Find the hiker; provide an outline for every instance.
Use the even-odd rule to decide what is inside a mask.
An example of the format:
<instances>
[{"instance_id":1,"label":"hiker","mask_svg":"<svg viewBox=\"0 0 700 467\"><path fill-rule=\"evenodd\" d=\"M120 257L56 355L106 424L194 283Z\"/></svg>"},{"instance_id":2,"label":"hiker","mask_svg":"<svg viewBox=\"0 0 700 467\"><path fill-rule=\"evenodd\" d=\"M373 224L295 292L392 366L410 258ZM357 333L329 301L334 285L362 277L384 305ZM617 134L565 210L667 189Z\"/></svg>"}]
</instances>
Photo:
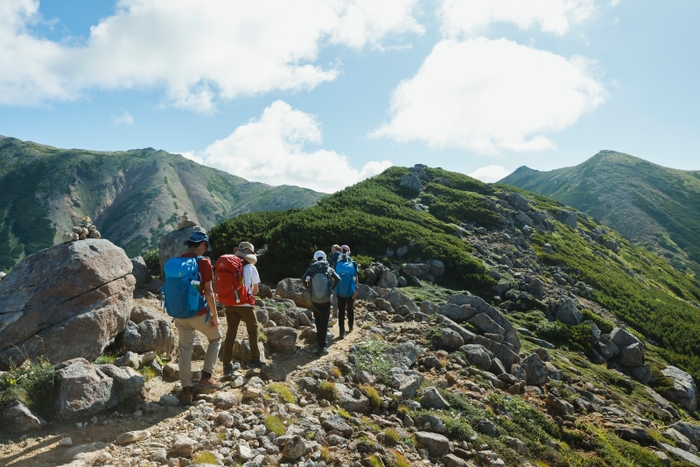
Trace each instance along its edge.
<instances>
[{"instance_id":1,"label":"hiker","mask_svg":"<svg viewBox=\"0 0 700 467\"><path fill-rule=\"evenodd\" d=\"M213 272L210 259L201 255L210 250L209 238L206 233L200 232L193 232L184 244L188 247L187 252L180 256L180 258L196 258L199 282L199 293L205 300L199 299L203 306L194 316L187 318L175 318L174 321L179 333L179 368L180 380L183 388L180 397L181 403L188 404L192 402L193 396L193 387L191 363L195 329L200 332L208 339L207 350L199 384L199 388L221 388L221 383L213 378L214 369L221 344L221 336L216 308L216 301L213 289ZM166 307L168 298L168 290L166 284ZM166 271L166 283L168 275Z\"/></svg>"},{"instance_id":2,"label":"hiker","mask_svg":"<svg viewBox=\"0 0 700 467\"><path fill-rule=\"evenodd\" d=\"M331 302L331 290L336 286L340 279L336 272L331 268L326 260L326 254L321 250L317 250L313 256L314 261L301 278L303 282L310 291L313 313L316 326L318 348L317 355L323 355L328 353L327 347L327 334Z\"/></svg>"},{"instance_id":3,"label":"hiker","mask_svg":"<svg viewBox=\"0 0 700 467\"><path fill-rule=\"evenodd\" d=\"M329 265L331 268L335 268L335 264L336 265L341 254L340 249L341 249L340 245L336 244L333 244L331 250L331 256L329 260Z\"/></svg>"},{"instance_id":4,"label":"hiker","mask_svg":"<svg viewBox=\"0 0 700 467\"><path fill-rule=\"evenodd\" d=\"M249 368L261 368L267 364L261 361L258 339L258 323L255 311L255 300L254 296L258 294L259 274L256 267L257 257L252 243L243 241L234 250L234 255L222 255L216 262L217 280L217 289L219 301L226 306L225 311L228 327L223 346L223 371L224 377L228 378L232 376L234 370L233 359L233 349L239 325L242 320L246 324L249 341L250 355Z\"/></svg>"},{"instance_id":5,"label":"hiker","mask_svg":"<svg viewBox=\"0 0 700 467\"><path fill-rule=\"evenodd\" d=\"M352 332L354 323L354 300L357 294L359 280L357 264L350 258L350 248L346 245L340 246L340 256L334 269L340 278L339 284L335 287L335 292L338 302L339 315L338 320L340 333L338 339L342 339L346 336L345 327L345 313L347 308L348 332Z\"/></svg>"}]
</instances>

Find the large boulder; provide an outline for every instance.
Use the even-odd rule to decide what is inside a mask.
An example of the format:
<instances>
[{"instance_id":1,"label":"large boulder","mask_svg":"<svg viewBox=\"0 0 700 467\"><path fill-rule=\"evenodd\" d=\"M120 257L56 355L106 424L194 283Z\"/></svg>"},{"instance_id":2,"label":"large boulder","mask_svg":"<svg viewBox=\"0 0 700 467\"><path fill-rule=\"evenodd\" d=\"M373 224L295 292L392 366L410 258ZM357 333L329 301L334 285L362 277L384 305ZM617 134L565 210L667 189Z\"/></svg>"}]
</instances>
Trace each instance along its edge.
<instances>
[{"instance_id":1,"label":"large boulder","mask_svg":"<svg viewBox=\"0 0 700 467\"><path fill-rule=\"evenodd\" d=\"M56 385L57 389L57 399L55 409L56 417L61 420L69 421L97 414L112 407L112 388L114 384L114 380L82 358L77 358L63 363L57 367Z\"/></svg>"},{"instance_id":2,"label":"large boulder","mask_svg":"<svg viewBox=\"0 0 700 467\"><path fill-rule=\"evenodd\" d=\"M673 381L674 389L667 391L664 395L669 399L690 412L694 412L697 407L697 388L695 383L690 375L684 371L674 366L669 366L662 370L662 373Z\"/></svg>"},{"instance_id":3,"label":"large boulder","mask_svg":"<svg viewBox=\"0 0 700 467\"><path fill-rule=\"evenodd\" d=\"M175 341L172 323L164 318L160 317L156 319L147 319L137 324L131 321L127 322L127 327L123 334L123 346L128 350L136 353L141 354L151 351L155 351L159 355L172 353Z\"/></svg>"},{"instance_id":4,"label":"large boulder","mask_svg":"<svg viewBox=\"0 0 700 467\"><path fill-rule=\"evenodd\" d=\"M583 315L576 305L576 303L572 299L567 297L561 302L557 304L555 315L556 319L564 324L577 325L583 321Z\"/></svg>"},{"instance_id":5,"label":"large boulder","mask_svg":"<svg viewBox=\"0 0 700 467\"><path fill-rule=\"evenodd\" d=\"M277 327L265 328L263 331L267 338L267 344L273 352L292 353L296 352L296 343L297 335L295 330L292 327L278 326Z\"/></svg>"},{"instance_id":6,"label":"large boulder","mask_svg":"<svg viewBox=\"0 0 700 467\"><path fill-rule=\"evenodd\" d=\"M206 233L206 230L199 226L189 226L182 229L170 232L162 237L158 243L160 271L161 271L161 277L164 277L163 270L165 263L170 259L174 257L178 257L187 252L187 247L185 243L189 238L193 232L199 232Z\"/></svg>"},{"instance_id":7,"label":"large boulder","mask_svg":"<svg viewBox=\"0 0 700 467\"><path fill-rule=\"evenodd\" d=\"M10 363L19 365L29 358L45 357L55 364L78 357L94 360L115 337L125 329L131 311L135 279L131 273L132 263L122 249L103 239L87 239L53 246L23 259L0 284L0 369L9 369Z\"/></svg>"},{"instance_id":8,"label":"large boulder","mask_svg":"<svg viewBox=\"0 0 700 467\"><path fill-rule=\"evenodd\" d=\"M305 308L311 309L312 305L309 291L300 279L294 278L285 278L276 284L275 292L279 297L293 300L296 305Z\"/></svg>"},{"instance_id":9,"label":"large boulder","mask_svg":"<svg viewBox=\"0 0 700 467\"><path fill-rule=\"evenodd\" d=\"M0 411L0 430L16 433L23 433L32 430L41 428L46 425L45 421L31 412L29 408L19 401L12 401Z\"/></svg>"}]
</instances>

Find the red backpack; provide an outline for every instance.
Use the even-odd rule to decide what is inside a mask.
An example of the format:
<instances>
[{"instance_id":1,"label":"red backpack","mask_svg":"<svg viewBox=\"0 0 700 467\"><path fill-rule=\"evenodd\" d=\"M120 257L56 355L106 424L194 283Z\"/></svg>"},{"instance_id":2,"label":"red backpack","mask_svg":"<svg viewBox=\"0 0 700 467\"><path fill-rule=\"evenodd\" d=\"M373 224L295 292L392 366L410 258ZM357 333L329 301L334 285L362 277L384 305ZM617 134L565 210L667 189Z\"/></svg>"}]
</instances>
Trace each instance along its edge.
<instances>
[{"instance_id":1,"label":"red backpack","mask_svg":"<svg viewBox=\"0 0 700 467\"><path fill-rule=\"evenodd\" d=\"M222 255L217 260L215 264L216 276L216 284L218 300L226 306L255 305L255 298L249 293L247 288L244 283L244 276L243 269L246 263L243 259L234 255Z\"/></svg>"}]
</instances>

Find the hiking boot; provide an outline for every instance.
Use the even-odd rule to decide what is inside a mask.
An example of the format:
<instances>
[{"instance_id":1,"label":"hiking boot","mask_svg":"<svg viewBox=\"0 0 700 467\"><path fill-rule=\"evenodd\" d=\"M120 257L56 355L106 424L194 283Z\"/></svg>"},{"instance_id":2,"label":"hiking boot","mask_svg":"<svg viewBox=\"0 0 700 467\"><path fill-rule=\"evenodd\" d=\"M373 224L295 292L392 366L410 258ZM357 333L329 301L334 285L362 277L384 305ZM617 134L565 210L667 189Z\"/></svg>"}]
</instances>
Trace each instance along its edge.
<instances>
[{"instance_id":1,"label":"hiking boot","mask_svg":"<svg viewBox=\"0 0 700 467\"><path fill-rule=\"evenodd\" d=\"M222 384L211 377L207 378L204 378L200 379L199 383L199 387L201 388L208 389L218 389L222 387Z\"/></svg>"},{"instance_id":2,"label":"hiking boot","mask_svg":"<svg viewBox=\"0 0 700 467\"><path fill-rule=\"evenodd\" d=\"M184 387L180 395L179 396L179 400L181 405L188 405L192 403L193 399L193 395L192 388L190 387Z\"/></svg>"},{"instance_id":3,"label":"hiking boot","mask_svg":"<svg viewBox=\"0 0 700 467\"><path fill-rule=\"evenodd\" d=\"M339 340L342 340L346 335L345 331L343 330L344 331L340 331L339 336Z\"/></svg>"},{"instance_id":4,"label":"hiking boot","mask_svg":"<svg viewBox=\"0 0 700 467\"><path fill-rule=\"evenodd\" d=\"M348 333L352 332L353 331L353 327L351 324L349 327Z\"/></svg>"},{"instance_id":5,"label":"hiking boot","mask_svg":"<svg viewBox=\"0 0 700 467\"><path fill-rule=\"evenodd\" d=\"M327 355L329 352L327 348L323 347L322 347L318 349L317 354L317 355L321 356L323 355Z\"/></svg>"},{"instance_id":6,"label":"hiking boot","mask_svg":"<svg viewBox=\"0 0 700 467\"><path fill-rule=\"evenodd\" d=\"M236 362L237 363L235 363L231 365L225 365L223 368L223 377L226 378L231 378L233 374L233 372L239 369L240 368L240 364Z\"/></svg>"},{"instance_id":7,"label":"hiking boot","mask_svg":"<svg viewBox=\"0 0 700 467\"><path fill-rule=\"evenodd\" d=\"M255 360L257 361L251 361L249 365L249 367L254 369L257 368L262 368L266 366L267 365L266 363L259 360Z\"/></svg>"}]
</instances>

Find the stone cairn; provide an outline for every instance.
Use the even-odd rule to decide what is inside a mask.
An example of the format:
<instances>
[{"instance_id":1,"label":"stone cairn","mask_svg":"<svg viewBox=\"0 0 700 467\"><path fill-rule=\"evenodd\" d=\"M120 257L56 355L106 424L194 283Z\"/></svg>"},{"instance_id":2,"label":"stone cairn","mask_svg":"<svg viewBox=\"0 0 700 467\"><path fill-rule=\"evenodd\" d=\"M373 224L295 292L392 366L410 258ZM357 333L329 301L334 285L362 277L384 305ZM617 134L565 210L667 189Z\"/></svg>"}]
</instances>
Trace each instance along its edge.
<instances>
[{"instance_id":1,"label":"stone cairn","mask_svg":"<svg viewBox=\"0 0 700 467\"><path fill-rule=\"evenodd\" d=\"M65 232L63 235L63 241L68 242L90 238L97 239L101 238L101 234L88 216L84 216L79 224L74 226L71 231Z\"/></svg>"},{"instance_id":2,"label":"stone cairn","mask_svg":"<svg viewBox=\"0 0 700 467\"><path fill-rule=\"evenodd\" d=\"M188 217L187 213L184 213L180 220L179 224L178 222L177 230L181 230L191 226L197 226L198 224L194 221L193 221Z\"/></svg>"}]
</instances>

